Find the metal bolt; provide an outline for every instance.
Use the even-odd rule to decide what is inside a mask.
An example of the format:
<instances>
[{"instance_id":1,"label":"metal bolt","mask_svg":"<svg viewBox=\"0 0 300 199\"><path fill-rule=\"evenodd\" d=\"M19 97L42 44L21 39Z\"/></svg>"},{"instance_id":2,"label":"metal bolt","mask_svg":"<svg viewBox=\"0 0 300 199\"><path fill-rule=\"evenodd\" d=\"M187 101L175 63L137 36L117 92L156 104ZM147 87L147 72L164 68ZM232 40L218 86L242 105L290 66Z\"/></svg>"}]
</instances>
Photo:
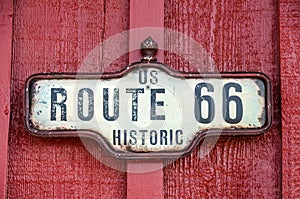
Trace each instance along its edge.
<instances>
[{"instance_id":1,"label":"metal bolt","mask_svg":"<svg viewBox=\"0 0 300 199\"><path fill-rule=\"evenodd\" d=\"M156 41L154 40L149 36L148 38L144 40L141 44L141 50L142 56L141 61L145 62L154 62L158 60L155 57L156 54L158 49L158 45Z\"/></svg>"}]
</instances>

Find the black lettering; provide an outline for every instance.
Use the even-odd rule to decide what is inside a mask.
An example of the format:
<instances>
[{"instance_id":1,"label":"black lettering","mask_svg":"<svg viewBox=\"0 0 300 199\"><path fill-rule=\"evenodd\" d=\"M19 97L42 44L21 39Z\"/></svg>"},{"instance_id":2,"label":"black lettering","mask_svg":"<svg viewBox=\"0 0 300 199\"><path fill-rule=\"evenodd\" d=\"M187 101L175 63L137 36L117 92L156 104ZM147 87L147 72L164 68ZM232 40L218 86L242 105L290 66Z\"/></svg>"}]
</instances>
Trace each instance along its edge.
<instances>
[{"instance_id":1,"label":"black lettering","mask_svg":"<svg viewBox=\"0 0 300 199\"><path fill-rule=\"evenodd\" d=\"M107 88L103 88L103 114L104 118L108 121L115 121L119 116L119 90L118 88L114 88L114 115L112 116L109 115L109 101L108 103L109 97L109 89Z\"/></svg>"},{"instance_id":2,"label":"black lettering","mask_svg":"<svg viewBox=\"0 0 300 199\"><path fill-rule=\"evenodd\" d=\"M91 89L87 88L82 88L84 89L80 89L78 93L78 116L80 119L84 121L88 121L92 119L94 115L94 93ZM84 92L86 92L88 95L88 112L87 116L84 116L83 109L84 104L83 101L84 96Z\"/></svg>"},{"instance_id":3,"label":"black lettering","mask_svg":"<svg viewBox=\"0 0 300 199\"><path fill-rule=\"evenodd\" d=\"M233 95L229 96L229 90L230 88L234 88L236 92L242 92L242 88L239 84L231 82L224 85L223 90L223 117L226 122L231 124L235 124L240 122L242 118L243 114L243 107L241 98L235 95ZM235 102L236 108L236 113L235 117L232 118L230 115L230 102Z\"/></svg>"},{"instance_id":4,"label":"black lettering","mask_svg":"<svg viewBox=\"0 0 300 199\"><path fill-rule=\"evenodd\" d=\"M144 69L140 69L139 72L139 83L142 84L146 84L147 82L147 70Z\"/></svg>"},{"instance_id":5,"label":"black lettering","mask_svg":"<svg viewBox=\"0 0 300 199\"><path fill-rule=\"evenodd\" d=\"M124 130L124 145L127 145L127 130Z\"/></svg>"},{"instance_id":6,"label":"black lettering","mask_svg":"<svg viewBox=\"0 0 300 199\"><path fill-rule=\"evenodd\" d=\"M120 133L121 135L121 130L117 130L117 136L116 134L116 130L113 130L113 145L116 145L116 139L118 140L118 144L117 145L120 145L121 141L121 137Z\"/></svg>"},{"instance_id":7,"label":"black lettering","mask_svg":"<svg viewBox=\"0 0 300 199\"><path fill-rule=\"evenodd\" d=\"M165 120L165 115L156 115L156 106L164 106L164 102L162 101L156 101L156 93L165 93L165 89L151 89L151 100L150 98L151 102L150 115L151 120Z\"/></svg>"},{"instance_id":8,"label":"black lettering","mask_svg":"<svg viewBox=\"0 0 300 199\"><path fill-rule=\"evenodd\" d=\"M180 145L183 144L183 134L182 130L177 130L175 134L176 134L176 144ZM179 133L181 135L179 138Z\"/></svg>"},{"instance_id":9,"label":"black lettering","mask_svg":"<svg viewBox=\"0 0 300 199\"><path fill-rule=\"evenodd\" d=\"M50 120L52 121L56 121L56 110L57 106L59 106L61 110L61 121L67 121L67 109L65 103L67 99L67 91L63 88L51 88L51 110L50 114L51 114ZM58 94L60 94L62 99L59 103L58 100Z\"/></svg>"},{"instance_id":10,"label":"black lettering","mask_svg":"<svg viewBox=\"0 0 300 199\"><path fill-rule=\"evenodd\" d=\"M212 92L214 91L214 87L211 84L207 83L200 83L196 85L195 90L195 111L194 111L196 119L198 122L208 124L206 123L210 123L214 118L215 114L215 106L214 101L212 97L207 95L203 95L201 94L202 88L206 88L208 92ZM205 101L208 103L208 114L207 118L204 118L202 115L202 102Z\"/></svg>"},{"instance_id":11,"label":"black lettering","mask_svg":"<svg viewBox=\"0 0 300 199\"><path fill-rule=\"evenodd\" d=\"M158 73L159 72L154 70L150 72L150 76L153 78L150 79L150 83L152 84L154 84L158 83L158 78L157 77Z\"/></svg>"},{"instance_id":12,"label":"black lettering","mask_svg":"<svg viewBox=\"0 0 300 199\"><path fill-rule=\"evenodd\" d=\"M165 130L160 130L160 145L163 145L163 141L164 141L164 145L167 145L167 131Z\"/></svg>"},{"instance_id":13,"label":"black lettering","mask_svg":"<svg viewBox=\"0 0 300 199\"><path fill-rule=\"evenodd\" d=\"M146 130L140 130L138 131L142 133L142 145L145 145L145 133L148 131Z\"/></svg>"},{"instance_id":14,"label":"black lettering","mask_svg":"<svg viewBox=\"0 0 300 199\"><path fill-rule=\"evenodd\" d=\"M152 145L156 145L157 143L157 132L155 130L151 130L150 133L150 144ZM153 135L154 133L154 137Z\"/></svg>"},{"instance_id":15,"label":"black lettering","mask_svg":"<svg viewBox=\"0 0 300 199\"><path fill-rule=\"evenodd\" d=\"M170 145L173 145L173 131L174 130L170 129L170 135L169 133L170 137Z\"/></svg>"},{"instance_id":16,"label":"black lettering","mask_svg":"<svg viewBox=\"0 0 300 199\"><path fill-rule=\"evenodd\" d=\"M132 121L137 121L138 119L138 93L144 93L144 89L142 88L137 88L135 89L126 89L126 93L132 93Z\"/></svg>"},{"instance_id":17,"label":"black lettering","mask_svg":"<svg viewBox=\"0 0 300 199\"><path fill-rule=\"evenodd\" d=\"M134 145L137 144L137 137L136 139L137 132L135 130L131 130L130 132L130 136L129 134L130 138L129 143L130 145Z\"/></svg>"}]
</instances>

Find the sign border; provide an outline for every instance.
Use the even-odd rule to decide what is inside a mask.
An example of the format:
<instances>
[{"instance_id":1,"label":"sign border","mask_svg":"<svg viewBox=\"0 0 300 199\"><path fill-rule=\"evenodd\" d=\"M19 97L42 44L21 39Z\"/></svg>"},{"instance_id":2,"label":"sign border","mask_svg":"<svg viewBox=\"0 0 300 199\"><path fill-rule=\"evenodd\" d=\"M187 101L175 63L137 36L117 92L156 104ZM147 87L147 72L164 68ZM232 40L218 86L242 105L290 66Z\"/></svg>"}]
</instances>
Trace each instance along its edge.
<instances>
[{"instance_id":1,"label":"sign border","mask_svg":"<svg viewBox=\"0 0 300 199\"><path fill-rule=\"evenodd\" d=\"M267 131L271 127L272 121L272 100L270 79L264 74L259 72L226 72L216 73L212 72L190 73L185 73L179 72L162 63L156 62L136 62L129 65L125 68L119 71L112 73L41 73L32 75L26 80L25 87L25 128L33 135L41 137L77 137L82 136L96 140L101 146L104 149L115 158L130 159L173 159L189 155L193 150L205 136L211 136L220 135L220 130L221 130L221 135L240 136L259 135ZM238 79L249 78L254 78L261 79L265 86L266 94L265 98L266 110L266 121L265 125L259 128L247 129L211 129L205 131L194 133L197 134L193 140L185 149L174 152L173 151L153 152L117 151L110 146L101 135L90 130L85 129L69 130L41 131L33 128L30 116L31 103L32 95L29 91L31 86L36 80L47 79L113 79L120 78L134 69L144 67L153 67L161 70L174 77L187 79L192 78L234 78Z\"/></svg>"}]
</instances>

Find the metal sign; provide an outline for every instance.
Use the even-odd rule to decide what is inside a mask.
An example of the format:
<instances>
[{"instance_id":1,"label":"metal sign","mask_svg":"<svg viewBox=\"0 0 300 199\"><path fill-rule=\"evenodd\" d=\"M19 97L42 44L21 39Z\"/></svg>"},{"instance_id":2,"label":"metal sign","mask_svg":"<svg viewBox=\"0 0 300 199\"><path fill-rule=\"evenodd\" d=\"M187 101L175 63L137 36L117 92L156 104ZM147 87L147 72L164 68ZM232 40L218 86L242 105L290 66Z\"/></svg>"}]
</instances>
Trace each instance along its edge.
<instances>
[{"instance_id":1,"label":"metal sign","mask_svg":"<svg viewBox=\"0 0 300 199\"><path fill-rule=\"evenodd\" d=\"M162 157L169 158L181 156L189 153L203 136L221 132L230 135L250 135L259 134L268 129L271 123L270 87L268 78L264 75L259 73L194 74L181 74L162 64L148 61L134 64L117 74L84 74L80 75L62 74L34 75L27 80L26 87L26 126L33 134L43 136L77 136L79 131L84 135L98 140L105 149L117 157L124 158L139 158ZM154 58L148 55L149 60Z\"/></svg>"},{"instance_id":2,"label":"metal sign","mask_svg":"<svg viewBox=\"0 0 300 199\"><path fill-rule=\"evenodd\" d=\"M248 134L257 134L268 128L270 124L270 92L267 78L261 74L224 74L220 75L208 74L198 74L185 76L177 73L162 65L153 63L140 63L116 75L63 75L59 74L43 75L36 75L30 78L27 83L27 128L36 135L61 135L65 136L73 135L75 130L88 131L90 136L98 137L109 151L127 156L134 156L131 152L165 152L178 154L190 151L192 146L202 135L212 133L217 130L222 130L226 133L243 135Z\"/></svg>"}]
</instances>

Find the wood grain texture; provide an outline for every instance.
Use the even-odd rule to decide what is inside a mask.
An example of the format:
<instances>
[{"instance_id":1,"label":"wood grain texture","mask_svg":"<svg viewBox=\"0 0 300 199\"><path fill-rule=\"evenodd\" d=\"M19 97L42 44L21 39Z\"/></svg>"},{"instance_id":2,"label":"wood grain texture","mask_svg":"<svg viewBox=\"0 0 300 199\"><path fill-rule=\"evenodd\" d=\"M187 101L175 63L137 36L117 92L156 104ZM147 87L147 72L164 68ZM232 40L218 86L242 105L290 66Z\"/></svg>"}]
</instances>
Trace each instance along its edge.
<instances>
[{"instance_id":1,"label":"wood grain texture","mask_svg":"<svg viewBox=\"0 0 300 199\"><path fill-rule=\"evenodd\" d=\"M13 4L12 0L7 1L3 0L0 0L0 77L1 75L0 82L0 128L1 126L0 135L0 198L5 198L6 188L7 161L8 134L9 130L10 106L10 82L11 68L12 34L12 24Z\"/></svg>"},{"instance_id":2,"label":"wood grain texture","mask_svg":"<svg viewBox=\"0 0 300 199\"><path fill-rule=\"evenodd\" d=\"M163 174L163 161L150 162L132 161L127 161L127 198L130 199L151 198L155 198L159 199L164 197ZM138 28L151 27L157 27L164 28L164 1L160 0L155 2L155 4L153 0L130 0L130 17L129 28L130 30ZM138 46L135 48L139 48L141 42L149 36L145 30L146 34L146 38L144 35L138 35L134 32L131 32L129 36L129 43L130 49L134 49L134 48L138 41ZM140 59L141 56L139 51L131 51L129 54L129 63L133 63ZM163 33L154 39L158 42L159 46L163 45ZM163 60L163 52L159 52L156 56L158 60ZM138 39L142 37L142 40Z\"/></svg>"},{"instance_id":3,"label":"wood grain texture","mask_svg":"<svg viewBox=\"0 0 300 199\"><path fill-rule=\"evenodd\" d=\"M181 159L168 166L164 171L165 189L165 198L280 198L281 194L280 162L281 164L280 147L279 70L278 26L277 1L271 0L221 1L173 0L167 0L165 4L165 27L187 34L194 39L211 55L217 68L210 65L203 68L194 68L188 65L187 61L171 53L165 53L165 62L179 71L251 71L262 72L271 78L273 98L273 124L271 129L263 135L250 137L244 136L227 137L222 136L207 156L202 156L211 144L213 146L213 139L207 139L206 146L200 144L190 156ZM166 37L166 48L170 45L171 39Z\"/></svg>"},{"instance_id":4,"label":"wood grain texture","mask_svg":"<svg viewBox=\"0 0 300 199\"><path fill-rule=\"evenodd\" d=\"M300 1L282 0L280 3L280 49L281 69L280 73L281 81L281 91L282 123L282 192L283 198L300 198L300 158L299 154L300 148L300 136L299 132L300 128L300 96L299 92L300 78L300 33Z\"/></svg>"},{"instance_id":5,"label":"wood grain texture","mask_svg":"<svg viewBox=\"0 0 300 199\"><path fill-rule=\"evenodd\" d=\"M126 174L112 169L99 162L86 150L79 138L39 138L31 135L24 129L24 85L26 78L35 73L52 72L76 72L79 65L88 53L100 42L107 38L128 28L128 2L115 0L106 1L82 0L77 1L67 0L36 1L32 0L16 0L14 7L14 25L13 48L12 79L11 83L12 89L12 117L10 126L9 143L8 181L7 186L8 198L126 198ZM125 66L129 61L121 59L119 65ZM94 72L102 70L96 67Z\"/></svg>"},{"instance_id":6,"label":"wood grain texture","mask_svg":"<svg viewBox=\"0 0 300 199\"><path fill-rule=\"evenodd\" d=\"M129 25L131 30L143 27L144 31L138 32L131 32L129 40L130 42L130 47L131 51L129 57L130 63L135 62L140 59L141 55L139 50L133 52L132 49L140 49L140 43L150 35L158 44L161 49L163 46L163 30L156 30L151 32L146 28L153 27L164 28L164 0L157 0L153 1L149 0L130 0L130 21ZM163 61L164 57L164 52L158 49L156 57L159 61Z\"/></svg>"}]
</instances>

